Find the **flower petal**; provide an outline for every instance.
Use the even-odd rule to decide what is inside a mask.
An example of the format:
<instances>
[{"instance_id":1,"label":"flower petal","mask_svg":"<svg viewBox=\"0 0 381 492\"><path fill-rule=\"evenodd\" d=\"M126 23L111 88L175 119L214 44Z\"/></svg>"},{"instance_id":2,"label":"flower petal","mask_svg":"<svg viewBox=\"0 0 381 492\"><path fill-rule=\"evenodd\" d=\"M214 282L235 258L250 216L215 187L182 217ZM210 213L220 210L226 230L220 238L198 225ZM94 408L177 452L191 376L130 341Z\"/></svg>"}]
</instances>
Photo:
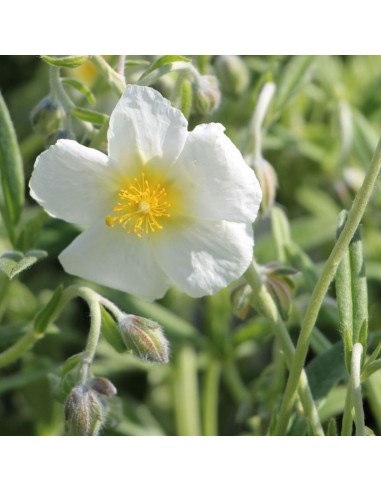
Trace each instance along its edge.
<instances>
[{"instance_id":1,"label":"flower petal","mask_svg":"<svg viewBox=\"0 0 381 492\"><path fill-rule=\"evenodd\" d=\"M60 254L59 259L66 272L100 284L152 300L162 297L165 293L169 286L168 280L152 255L150 242L144 238L140 239L133 235L128 234L120 228L110 228L103 224L98 224L82 233Z\"/></svg>"},{"instance_id":2,"label":"flower petal","mask_svg":"<svg viewBox=\"0 0 381 492\"><path fill-rule=\"evenodd\" d=\"M191 296L196 297L213 294L241 276L247 269L253 256L253 236L251 224L231 223L223 221L206 221L196 223L183 230L165 228L163 233L155 237L154 253L160 266L177 287Z\"/></svg>"},{"instance_id":3,"label":"flower petal","mask_svg":"<svg viewBox=\"0 0 381 492\"><path fill-rule=\"evenodd\" d=\"M90 224L107 215L113 207L115 199L113 192L116 188L108 162L107 156L96 150L85 147L72 140L59 140L59 141L44 152L37 158L30 182L31 196L52 216L71 222L84 225Z\"/></svg>"},{"instance_id":4,"label":"flower petal","mask_svg":"<svg viewBox=\"0 0 381 492\"><path fill-rule=\"evenodd\" d=\"M160 93L152 88L134 85L128 85L122 97L116 106L111 116L108 135L109 149L109 155L112 161L126 170L136 164L144 164L153 160L169 167L176 159L183 148L187 135L187 121L180 111L172 107L169 101L162 97Z\"/></svg>"},{"instance_id":5,"label":"flower petal","mask_svg":"<svg viewBox=\"0 0 381 492\"><path fill-rule=\"evenodd\" d=\"M224 126L212 123L199 125L189 134L183 150L174 169L179 165L192 181L194 200L190 210L193 216L209 220L225 220L237 222L253 222L256 217L261 200L262 194L258 181L253 171L245 162L241 154L229 138L224 135Z\"/></svg>"}]
</instances>

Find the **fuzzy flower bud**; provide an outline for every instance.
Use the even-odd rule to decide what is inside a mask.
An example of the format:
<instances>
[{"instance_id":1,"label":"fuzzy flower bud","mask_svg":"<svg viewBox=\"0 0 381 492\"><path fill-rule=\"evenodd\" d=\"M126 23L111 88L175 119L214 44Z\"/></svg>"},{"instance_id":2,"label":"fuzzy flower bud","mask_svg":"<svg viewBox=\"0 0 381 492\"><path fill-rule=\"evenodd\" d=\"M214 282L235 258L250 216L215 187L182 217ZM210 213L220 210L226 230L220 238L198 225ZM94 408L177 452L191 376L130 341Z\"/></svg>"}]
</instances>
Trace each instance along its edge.
<instances>
[{"instance_id":1,"label":"fuzzy flower bud","mask_svg":"<svg viewBox=\"0 0 381 492\"><path fill-rule=\"evenodd\" d=\"M210 114L216 110L219 106L221 97L218 80L215 76L209 75L201 75L195 83L194 102L194 107L196 112L203 115Z\"/></svg>"},{"instance_id":2,"label":"fuzzy flower bud","mask_svg":"<svg viewBox=\"0 0 381 492\"><path fill-rule=\"evenodd\" d=\"M290 267L283 266L277 263L271 263L261 268L261 274L264 282L268 290L276 304L281 315L284 320L288 319L290 315L292 303L292 299L294 295L296 287L293 277L297 272L296 270Z\"/></svg>"},{"instance_id":3,"label":"fuzzy flower bud","mask_svg":"<svg viewBox=\"0 0 381 492\"><path fill-rule=\"evenodd\" d=\"M273 167L269 162L262 158L255 160L252 167L256 175L261 187L262 191L262 201L260 207L260 211L262 215L266 215L273 205L275 200L276 193L276 189L278 185L277 175Z\"/></svg>"},{"instance_id":4,"label":"fuzzy flower bud","mask_svg":"<svg viewBox=\"0 0 381 492\"><path fill-rule=\"evenodd\" d=\"M38 133L44 136L47 136L58 131L60 128L65 117L65 112L63 108L60 104L53 102L50 96L47 96L40 101L32 111L31 116L31 122L34 130Z\"/></svg>"},{"instance_id":5,"label":"fuzzy flower bud","mask_svg":"<svg viewBox=\"0 0 381 492\"><path fill-rule=\"evenodd\" d=\"M70 393L65 405L66 434L74 436L91 436L98 435L104 421L105 413L103 405L100 398L94 390L84 385L79 385L74 387Z\"/></svg>"},{"instance_id":6,"label":"fuzzy flower bud","mask_svg":"<svg viewBox=\"0 0 381 492\"><path fill-rule=\"evenodd\" d=\"M141 317L133 315L126 315L118 321L118 327L122 338L127 348L140 358L147 361L162 363L167 363L169 356L169 344L163 333L161 326L154 321Z\"/></svg>"},{"instance_id":7,"label":"fuzzy flower bud","mask_svg":"<svg viewBox=\"0 0 381 492\"><path fill-rule=\"evenodd\" d=\"M235 286L231 292L230 296L230 300L232 305L234 314L240 319L244 320L248 317L251 307L250 298L252 294L252 288L245 282L241 282Z\"/></svg>"},{"instance_id":8,"label":"fuzzy flower bud","mask_svg":"<svg viewBox=\"0 0 381 492\"><path fill-rule=\"evenodd\" d=\"M88 384L89 384L89 387L98 393L105 396L112 397L110 396L114 396L117 394L117 390L113 384L107 378L101 377L95 377L90 380Z\"/></svg>"},{"instance_id":9,"label":"fuzzy flower bud","mask_svg":"<svg viewBox=\"0 0 381 492\"><path fill-rule=\"evenodd\" d=\"M243 60L239 56L233 55L218 56L215 66L215 70L220 83L221 90L228 97L236 98L248 88L250 81L250 75L247 67Z\"/></svg>"}]
</instances>

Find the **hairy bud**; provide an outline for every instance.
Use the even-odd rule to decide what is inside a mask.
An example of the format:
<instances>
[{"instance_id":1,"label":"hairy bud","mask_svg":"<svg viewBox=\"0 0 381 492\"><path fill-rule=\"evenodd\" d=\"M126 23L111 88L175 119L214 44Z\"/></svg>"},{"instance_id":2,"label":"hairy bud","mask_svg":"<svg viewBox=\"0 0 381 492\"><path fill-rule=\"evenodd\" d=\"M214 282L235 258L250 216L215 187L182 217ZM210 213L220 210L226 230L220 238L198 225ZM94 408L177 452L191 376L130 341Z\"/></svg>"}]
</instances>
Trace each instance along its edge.
<instances>
[{"instance_id":1,"label":"hairy bud","mask_svg":"<svg viewBox=\"0 0 381 492\"><path fill-rule=\"evenodd\" d=\"M31 116L31 122L34 130L38 133L44 136L47 136L58 131L59 130L66 115L64 109L60 104L53 102L50 96L47 96L40 101L32 111Z\"/></svg>"},{"instance_id":2,"label":"hairy bud","mask_svg":"<svg viewBox=\"0 0 381 492\"><path fill-rule=\"evenodd\" d=\"M74 436L91 436L98 435L104 421L105 415L104 407L97 393L86 385L78 385L73 388L69 395L65 405L66 434Z\"/></svg>"},{"instance_id":3,"label":"hairy bud","mask_svg":"<svg viewBox=\"0 0 381 492\"><path fill-rule=\"evenodd\" d=\"M141 317L133 315L126 315L118 321L118 327L123 340L127 348L140 358L147 361L162 363L167 363L169 356L169 344L163 333L161 326L154 321Z\"/></svg>"},{"instance_id":4,"label":"hairy bud","mask_svg":"<svg viewBox=\"0 0 381 492\"><path fill-rule=\"evenodd\" d=\"M236 98L244 92L248 88L250 81L250 75L248 69L243 60L239 56L233 55L224 55L218 57L215 66L215 70L220 83L221 90L228 97Z\"/></svg>"},{"instance_id":5,"label":"hairy bud","mask_svg":"<svg viewBox=\"0 0 381 492\"><path fill-rule=\"evenodd\" d=\"M90 380L88 384L91 389L102 395L110 397L110 396L114 396L117 394L117 390L113 384L107 379L103 377L95 377Z\"/></svg>"},{"instance_id":6,"label":"hairy bud","mask_svg":"<svg viewBox=\"0 0 381 492\"><path fill-rule=\"evenodd\" d=\"M194 102L194 108L196 112L203 115L210 114L215 111L218 107L220 102L221 97L218 80L217 78L211 75L201 75L195 83Z\"/></svg>"}]
</instances>

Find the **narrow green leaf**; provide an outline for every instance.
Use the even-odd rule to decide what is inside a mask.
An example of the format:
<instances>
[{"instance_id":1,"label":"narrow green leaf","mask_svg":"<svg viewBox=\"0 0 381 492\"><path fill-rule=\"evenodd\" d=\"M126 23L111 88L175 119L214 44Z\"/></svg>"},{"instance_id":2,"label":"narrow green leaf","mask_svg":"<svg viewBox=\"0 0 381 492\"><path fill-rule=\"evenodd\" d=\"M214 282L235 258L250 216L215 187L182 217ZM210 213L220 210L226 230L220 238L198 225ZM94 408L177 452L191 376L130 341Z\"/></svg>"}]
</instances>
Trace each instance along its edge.
<instances>
[{"instance_id":1,"label":"narrow green leaf","mask_svg":"<svg viewBox=\"0 0 381 492\"><path fill-rule=\"evenodd\" d=\"M71 109L71 114L76 118L83 121L89 122L96 125L101 125L105 124L108 120L109 116L103 113L98 112L84 108L76 106Z\"/></svg>"},{"instance_id":2,"label":"narrow green leaf","mask_svg":"<svg viewBox=\"0 0 381 492\"><path fill-rule=\"evenodd\" d=\"M102 334L108 343L119 353L126 352L127 348L120 334L115 321L109 313L101 306L101 330Z\"/></svg>"},{"instance_id":3,"label":"narrow green leaf","mask_svg":"<svg viewBox=\"0 0 381 492\"><path fill-rule=\"evenodd\" d=\"M367 365L375 361L377 358L381 350L381 343L380 341L372 353L369 357L367 361Z\"/></svg>"},{"instance_id":4,"label":"narrow green leaf","mask_svg":"<svg viewBox=\"0 0 381 492\"><path fill-rule=\"evenodd\" d=\"M74 68L79 66L85 62L88 58L88 55L81 55L59 56L43 55L42 58L48 64L56 67L67 68Z\"/></svg>"},{"instance_id":5,"label":"narrow green leaf","mask_svg":"<svg viewBox=\"0 0 381 492\"><path fill-rule=\"evenodd\" d=\"M13 279L17 275L26 269L32 266L33 264L47 256L47 252L40 250L31 250L24 254L18 251L11 251L3 253L0 257L0 270L2 271L7 275L9 279Z\"/></svg>"},{"instance_id":6,"label":"narrow green leaf","mask_svg":"<svg viewBox=\"0 0 381 492\"><path fill-rule=\"evenodd\" d=\"M345 324L343 324L342 327L343 337L344 347L344 351L345 363L347 370L348 374L350 373L351 369L351 360L353 345L352 336L352 332L350 328Z\"/></svg>"},{"instance_id":7,"label":"narrow green leaf","mask_svg":"<svg viewBox=\"0 0 381 492\"><path fill-rule=\"evenodd\" d=\"M22 159L15 131L5 102L0 92L0 167L1 181L3 189L3 199L1 205L1 210L5 212L4 221L8 221L8 225L16 225L20 217L24 202L24 172Z\"/></svg>"},{"instance_id":8,"label":"narrow green leaf","mask_svg":"<svg viewBox=\"0 0 381 492\"><path fill-rule=\"evenodd\" d=\"M63 378L71 371L79 366L82 361L83 355L83 353L78 353L68 358L65 362L61 370L61 377Z\"/></svg>"},{"instance_id":9,"label":"narrow green leaf","mask_svg":"<svg viewBox=\"0 0 381 492\"><path fill-rule=\"evenodd\" d=\"M363 252L363 246L361 238L360 227L359 227L353 237L349 245L349 253L351 270L353 313L353 344L359 341L361 329L365 320L368 320L368 305L367 282L365 271L365 266ZM364 351L366 354L366 341L365 339Z\"/></svg>"},{"instance_id":10,"label":"narrow green leaf","mask_svg":"<svg viewBox=\"0 0 381 492\"><path fill-rule=\"evenodd\" d=\"M89 104L93 105L96 103L96 99L94 95L90 89L81 82L76 79L68 78L64 77L62 78L61 79L62 83L71 87L72 87L82 93L86 98L89 103Z\"/></svg>"},{"instance_id":11,"label":"narrow green leaf","mask_svg":"<svg viewBox=\"0 0 381 492\"><path fill-rule=\"evenodd\" d=\"M327 431L328 436L336 436L338 435L337 430L337 423L335 418L333 417L332 417L329 422L328 427L328 433Z\"/></svg>"},{"instance_id":12,"label":"narrow green leaf","mask_svg":"<svg viewBox=\"0 0 381 492\"><path fill-rule=\"evenodd\" d=\"M149 65L150 63L149 61L145 60L127 60L125 63L125 67L145 66Z\"/></svg>"},{"instance_id":13,"label":"narrow green leaf","mask_svg":"<svg viewBox=\"0 0 381 492\"><path fill-rule=\"evenodd\" d=\"M63 293L63 286L61 285L57 287L47 305L42 308L36 316L34 322L34 332L40 334L45 332L48 327L54 320L58 314L58 310Z\"/></svg>"},{"instance_id":14,"label":"narrow green leaf","mask_svg":"<svg viewBox=\"0 0 381 492\"><path fill-rule=\"evenodd\" d=\"M271 210L271 218L272 232L275 240L277 251L277 258L280 262L284 263L286 260L285 247L291 243L290 229L288 219L284 211L280 207L274 206Z\"/></svg>"},{"instance_id":15,"label":"narrow green leaf","mask_svg":"<svg viewBox=\"0 0 381 492\"><path fill-rule=\"evenodd\" d=\"M274 107L276 111L280 111L291 99L303 85L305 83L307 76L309 70L316 57L312 56L292 56L283 71L281 79L279 83L277 93L274 102Z\"/></svg>"},{"instance_id":16,"label":"narrow green leaf","mask_svg":"<svg viewBox=\"0 0 381 492\"><path fill-rule=\"evenodd\" d=\"M176 62L184 62L188 63L192 60L188 58L183 56L177 55L164 55L155 61L141 76L139 80L141 80L140 81L146 77L154 71L166 65L170 65Z\"/></svg>"}]
</instances>

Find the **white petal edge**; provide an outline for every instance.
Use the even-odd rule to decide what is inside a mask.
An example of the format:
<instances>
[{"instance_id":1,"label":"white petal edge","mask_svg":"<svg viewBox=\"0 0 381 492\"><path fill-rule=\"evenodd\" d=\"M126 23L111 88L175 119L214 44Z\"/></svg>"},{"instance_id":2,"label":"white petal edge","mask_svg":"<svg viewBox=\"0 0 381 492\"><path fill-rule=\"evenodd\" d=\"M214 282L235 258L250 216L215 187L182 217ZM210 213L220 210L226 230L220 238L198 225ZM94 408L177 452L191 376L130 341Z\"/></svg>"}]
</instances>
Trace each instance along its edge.
<instances>
[{"instance_id":1,"label":"white petal edge","mask_svg":"<svg viewBox=\"0 0 381 492\"><path fill-rule=\"evenodd\" d=\"M88 148L72 140L62 139L45 151L37 158L29 184L31 196L52 216L81 225L89 225L110 213L115 201L115 193L117 189L117 184L114 180L114 173L108 165L108 158L102 152Z\"/></svg>"},{"instance_id":2,"label":"white petal edge","mask_svg":"<svg viewBox=\"0 0 381 492\"><path fill-rule=\"evenodd\" d=\"M151 162L156 165L169 166L175 161L182 150L188 133L187 128L188 123L181 111L171 106L170 102L163 97L159 92L149 87L134 85L128 85L126 89L111 115L108 134L109 155L114 164L118 165L127 173L132 166L145 164Z\"/></svg>"},{"instance_id":3,"label":"white petal edge","mask_svg":"<svg viewBox=\"0 0 381 492\"><path fill-rule=\"evenodd\" d=\"M214 294L242 275L247 269L253 257L253 233L251 224L236 223L221 221L206 221L196 223L182 230L168 228L155 238L154 251L158 263L174 284L182 291L193 297L198 297Z\"/></svg>"},{"instance_id":4,"label":"white petal edge","mask_svg":"<svg viewBox=\"0 0 381 492\"><path fill-rule=\"evenodd\" d=\"M67 273L92 281L96 283L151 300L162 298L170 285L166 276L153 257L149 240L128 234L120 228L110 228L103 224L99 224L81 233L59 256L59 260Z\"/></svg>"},{"instance_id":5,"label":"white petal edge","mask_svg":"<svg viewBox=\"0 0 381 492\"><path fill-rule=\"evenodd\" d=\"M237 222L253 222L257 215L262 196L262 192L258 181L252 169L247 165L238 149L224 133L224 127L219 124L212 123L199 125L189 134L183 150L173 170L174 174L179 166L192 183L193 200L190 208L192 216L210 220L225 220Z\"/></svg>"}]
</instances>

